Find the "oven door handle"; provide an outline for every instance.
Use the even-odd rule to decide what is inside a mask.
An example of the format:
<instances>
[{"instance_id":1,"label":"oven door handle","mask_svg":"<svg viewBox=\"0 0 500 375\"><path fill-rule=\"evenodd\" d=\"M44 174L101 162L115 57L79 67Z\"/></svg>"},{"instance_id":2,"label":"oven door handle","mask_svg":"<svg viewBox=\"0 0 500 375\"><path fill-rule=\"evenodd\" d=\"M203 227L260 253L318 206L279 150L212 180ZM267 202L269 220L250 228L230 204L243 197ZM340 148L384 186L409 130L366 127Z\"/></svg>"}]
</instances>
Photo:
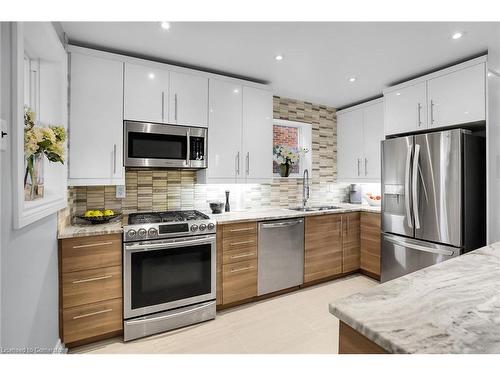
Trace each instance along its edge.
<instances>
[{"instance_id":1,"label":"oven door handle","mask_svg":"<svg viewBox=\"0 0 500 375\"><path fill-rule=\"evenodd\" d=\"M210 244L215 241L213 237L211 238L207 238L191 240L187 240L171 242L166 242L151 244L130 244L132 245L126 244L125 247L125 251L145 250L143 251L149 250L166 249L164 248L180 247L199 244Z\"/></svg>"}]
</instances>

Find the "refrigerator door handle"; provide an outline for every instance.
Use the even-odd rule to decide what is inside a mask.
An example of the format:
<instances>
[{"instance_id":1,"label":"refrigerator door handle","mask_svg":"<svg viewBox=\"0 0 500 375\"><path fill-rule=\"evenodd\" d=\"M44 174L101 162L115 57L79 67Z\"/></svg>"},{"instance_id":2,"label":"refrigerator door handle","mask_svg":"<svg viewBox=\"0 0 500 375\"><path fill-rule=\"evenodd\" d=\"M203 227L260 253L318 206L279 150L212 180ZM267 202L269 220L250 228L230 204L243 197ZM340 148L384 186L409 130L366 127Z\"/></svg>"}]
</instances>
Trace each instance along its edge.
<instances>
[{"instance_id":1,"label":"refrigerator door handle","mask_svg":"<svg viewBox=\"0 0 500 375\"><path fill-rule=\"evenodd\" d=\"M405 181L404 185L405 197L405 208L407 221L410 228L413 228L412 217L411 219L410 202L410 177L411 157L412 147L408 145L405 172Z\"/></svg>"},{"instance_id":2,"label":"refrigerator door handle","mask_svg":"<svg viewBox=\"0 0 500 375\"><path fill-rule=\"evenodd\" d=\"M401 241L391 236L390 236L385 235L385 240L399 246L402 246L408 248L426 252L437 254L441 255L450 256L454 255L455 252L451 250L441 249L424 246L416 244L409 243L404 241Z\"/></svg>"},{"instance_id":3,"label":"refrigerator door handle","mask_svg":"<svg viewBox=\"0 0 500 375\"><path fill-rule=\"evenodd\" d=\"M415 228L420 230L420 223L418 209L418 193L417 189L418 165L419 161L420 145L416 143L415 148L415 152L413 161L412 180L412 194L413 210L413 214L415 222Z\"/></svg>"}]
</instances>

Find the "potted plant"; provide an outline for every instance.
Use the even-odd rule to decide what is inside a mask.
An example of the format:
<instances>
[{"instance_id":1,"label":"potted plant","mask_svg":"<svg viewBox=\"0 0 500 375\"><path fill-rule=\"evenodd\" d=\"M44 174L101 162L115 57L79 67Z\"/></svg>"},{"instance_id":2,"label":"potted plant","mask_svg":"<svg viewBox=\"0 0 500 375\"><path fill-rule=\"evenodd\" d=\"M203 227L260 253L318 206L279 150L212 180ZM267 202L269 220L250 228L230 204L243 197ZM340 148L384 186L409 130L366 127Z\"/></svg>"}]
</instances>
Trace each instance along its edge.
<instances>
[{"instance_id":1,"label":"potted plant","mask_svg":"<svg viewBox=\"0 0 500 375\"><path fill-rule=\"evenodd\" d=\"M59 126L40 127L35 124L35 113L29 108L25 106L24 123L24 149L26 169L24 179L25 200L29 201L43 197L43 156L45 155L50 162L55 162L64 163L64 143L66 139L66 132L64 128Z\"/></svg>"},{"instance_id":2,"label":"potted plant","mask_svg":"<svg viewBox=\"0 0 500 375\"><path fill-rule=\"evenodd\" d=\"M293 167L300 159L300 155L308 152L309 150L305 148L294 148L287 146L282 145L274 146L273 152L274 156L274 160L279 164L279 173L281 177L288 177L292 171Z\"/></svg>"}]
</instances>

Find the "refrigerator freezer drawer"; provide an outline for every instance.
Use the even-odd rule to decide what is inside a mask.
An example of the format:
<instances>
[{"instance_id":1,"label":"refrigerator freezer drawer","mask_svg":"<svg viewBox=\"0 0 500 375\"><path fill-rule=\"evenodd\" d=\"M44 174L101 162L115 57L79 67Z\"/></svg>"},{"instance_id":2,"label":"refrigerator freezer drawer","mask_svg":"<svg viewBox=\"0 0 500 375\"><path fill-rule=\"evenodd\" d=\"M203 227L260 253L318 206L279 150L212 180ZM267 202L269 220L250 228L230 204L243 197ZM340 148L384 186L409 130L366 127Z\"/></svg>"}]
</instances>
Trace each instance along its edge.
<instances>
[{"instance_id":1,"label":"refrigerator freezer drawer","mask_svg":"<svg viewBox=\"0 0 500 375\"><path fill-rule=\"evenodd\" d=\"M460 255L462 249L402 237L388 234L382 234L381 265L381 282L385 282L432 265L452 258Z\"/></svg>"}]
</instances>

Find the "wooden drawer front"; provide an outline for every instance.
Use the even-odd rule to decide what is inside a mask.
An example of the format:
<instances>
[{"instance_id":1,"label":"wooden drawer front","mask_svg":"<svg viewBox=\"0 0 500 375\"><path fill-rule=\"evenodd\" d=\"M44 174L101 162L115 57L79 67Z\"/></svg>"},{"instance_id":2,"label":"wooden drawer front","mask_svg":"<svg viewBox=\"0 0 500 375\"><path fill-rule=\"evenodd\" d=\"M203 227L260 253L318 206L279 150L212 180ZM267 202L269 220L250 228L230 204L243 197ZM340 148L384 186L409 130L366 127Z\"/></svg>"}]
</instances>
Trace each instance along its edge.
<instances>
[{"instance_id":1,"label":"wooden drawer front","mask_svg":"<svg viewBox=\"0 0 500 375\"><path fill-rule=\"evenodd\" d=\"M247 261L243 261L227 265L223 264L223 303L226 304L231 303L253 297L257 296L257 259Z\"/></svg>"},{"instance_id":2,"label":"wooden drawer front","mask_svg":"<svg viewBox=\"0 0 500 375\"><path fill-rule=\"evenodd\" d=\"M62 294L63 308L67 308L122 297L122 274L120 265L119 266L66 273L62 274Z\"/></svg>"},{"instance_id":3,"label":"wooden drawer front","mask_svg":"<svg viewBox=\"0 0 500 375\"><path fill-rule=\"evenodd\" d=\"M342 273L342 219L340 214L325 215L306 217L305 222L305 248L304 271L304 282L309 282L336 275Z\"/></svg>"},{"instance_id":4,"label":"wooden drawer front","mask_svg":"<svg viewBox=\"0 0 500 375\"><path fill-rule=\"evenodd\" d=\"M361 213L361 269L368 271L376 275L380 276L380 233L381 219L380 214L372 213Z\"/></svg>"},{"instance_id":5,"label":"wooden drawer front","mask_svg":"<svg viewBox=\"0 0 500 375\"><path fill-rule=\"evenodd\" d=\"M122 244L121 235L117 234L115 235L107 235L65 239L62 240L62 273L121 265L122 253Z\"/></svg>"},{"instance_id":6,"label":"wooden drawer front","mask_svg":"<svg viewBox=\"0 0 500 375\"><path fill-rule=\"evenodd\" d=\"M227 224L223 225L223 230L224 240L229 240L238 237L252 235L256 235L257 231L257 222L245 222L247 223Z\"/></svg>"},{"instance_id":7,"label":"wooden drawer front","mask_svg":"<svg viewBox=\"0 0 500 375\"><path fill-rule=\"evenodd\" d=\"M63 321L64 327L63 342L69 343L117 331L122 330L122 298L111 300L63 310Z\"/></svg>"},{"instance_id":8,"label":"wooden drawer front","mask_svg":"<svg viewBox=\"0 0 500 375\"><path fill-rule=\"evenodd\" d=\"M351 272L360 269L360 215L359 211L354 213L350 213L344 214L342 219L343 233L343 273Z\"/></svg>"},{"instance_id":9,"label":"wooden drawer front","mask_svg":"<svg viewBox=\"0 0 500 375\"><path fill-rule=\"evenodd\" d=\"M225 239L223 243L223 264L228 264L236 262L249 260L257 258L257 235L248 235L246 236L237 237L235 238Z\"/></svg>"}]
</instances>

